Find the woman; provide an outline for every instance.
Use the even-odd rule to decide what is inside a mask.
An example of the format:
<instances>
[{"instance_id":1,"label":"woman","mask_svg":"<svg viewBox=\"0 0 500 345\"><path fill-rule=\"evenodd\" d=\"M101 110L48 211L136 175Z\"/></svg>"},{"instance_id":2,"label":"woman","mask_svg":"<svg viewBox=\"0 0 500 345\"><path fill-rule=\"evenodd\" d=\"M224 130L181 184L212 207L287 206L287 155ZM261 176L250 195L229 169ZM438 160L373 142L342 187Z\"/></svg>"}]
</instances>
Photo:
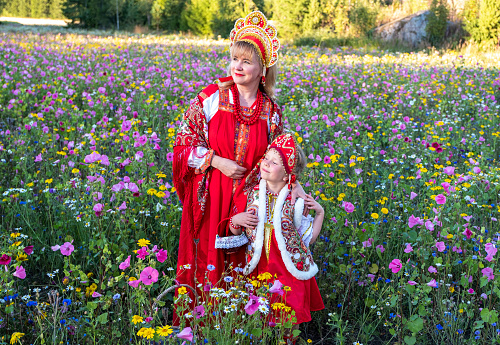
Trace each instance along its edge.
<instances>
[{"instance_id":1,"label":"woman","mask_svg":"<svg viewBox=\"0 0 500 345\"><path fill-rule=\"evenodd\" d=\"M234 268L244 263L244 248L230 254L214 247L216 236L229 236L228 217L245 210L247 194L257 182L258 167L267 147L283 130L281 110L273 100L279 44L274 26L267 24L266 16L257 11L237 20L231 34L231 54L230 75L207 87L195 97L184 117L184 121L175 143L173 169L175 186L183 206L177 272L177 279L179 283L197 286L204 283L206 275L214 286L231 263ZM256 226L258 221L257 216L248 219L246 226ZM305 194L299 185L294 191L294 196Z\"/></svg>"}]
</instances>

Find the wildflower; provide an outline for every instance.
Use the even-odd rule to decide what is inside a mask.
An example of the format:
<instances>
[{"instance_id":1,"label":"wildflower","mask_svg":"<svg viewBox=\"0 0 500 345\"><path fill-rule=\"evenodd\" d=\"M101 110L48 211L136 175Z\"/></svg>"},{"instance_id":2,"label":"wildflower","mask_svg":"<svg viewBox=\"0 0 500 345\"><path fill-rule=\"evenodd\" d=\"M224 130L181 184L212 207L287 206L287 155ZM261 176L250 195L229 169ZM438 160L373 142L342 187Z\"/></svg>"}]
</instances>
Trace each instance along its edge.
<instances>
[{"instance_id":1,"label":"wildflower","mask_svg":"<svg viewBox=\"0 0 500 345\"><path fill-rule=\"evenodd\" d=\"M129 255L126 260L121 263L120 262L119 269L124 270L130 266L130 263L131 255Z\"/></svg>"},{"instance_id":2,"label":"wildflower","mask_svg":"<svg viewBox=\"0 0 500 345\"><path fill-rule=\"evenodd\" d=\"M245 312L249 315L253 315L257 310L260 305L260 302L258 297L251 294L249 297L249 301L248 302L245 306L244 308Z\"/></svg>"},{"instance_id":3,"label":"wildflower","mask_svg":"<svg viewBox=\"0 0 500 345\"><path fill-rule=\"evenodd\" d=\"M191 343L193 339L193 335L191 327L187 327L177 334L177 336L178 338L190 341Z\"/></svg>"},{"instance_id":4,"label":"wildflower","mask_svg":"<svg viewBox=\"0 0 500 345\"><path fill-rule=\"evenodd\" d=\"M158 271L152 267L148 266L149 267L144 268L140 275L140 279L144 285L150 285L158 281Z\"/></svg>"},{"instance_id":5,"label":"wildflower","mask_svg":"<svg viewBox=\"0 0 500 345\"><path fill-rule=\"evenodd\" d=\"M167 325L163 326L158 326L156 330L156 333L161 336L167 336L173 333L171 326Z\"/></svg>"},{"instance_id":6,"label":"wildflower","mask_svg":"<svg viewBox=\"0 0 500 345\"><path fill-rule=\"evenodd\" d=\"M70 256L74 250L74 246L69 242L65 242L60 248L61 254L65 256Z\"/></svg>"},{"instance_id":7,"label":"wildflower","mask_svg":"<svg viewBox=\"0 0 500 345\"><path fill-rule=\"evenodd\" d=\"M207 267L207 270L211 271L215 270L215 266L211 264L210 263Z\"/></svg>"},{"instance_id":8,"label":"wildflower","mask_svg":"<svg viewBox=\"0 0 500 345\"><path fill-rule=\"evenodd\" d=\"M144 328L144 327L140 329L137 334L138 335L144 338L151 339L154 337L155 330L152 328Z\"/></svg>"},{"instance_id":9,"label":"wildflower","mask_svg":"<svg viewBox=\"0 0 500 345\"><path fill-rule=\"evenodd\" d=\"M410 195L410 200L413 200L417 195L418 197L418 194L413 192L411 192Z\"/></svg>"},{"instance_id":10,"label":"wildflower","mask_svg":"<svg viewBox=\"0 0 500 345\"><path fill-rule=\"evenodd\" d=\"M145 246L141 248L142 249L137 250L137 254L138 254L136 257L143 260L149 253L148 251L147 253L147 249L149 249Z\"/></svg>"},{"instance_id":11,"label":"wildflower","mask_svg":"<svg viewBox=\"0 0 500 345\"><path fill-rule=\"evenodd\" d=\"M186 287L183 286L179 288L178 289L177 291L179 295L183 295L187 293L187 291Z\"/></svg>"},{"instance_id":12,"label":"wildflower","mask_svg":"<svg viewBox=\"0 0 500 345\"><path fill-rule=\"evenodd\" d=\"M18 342L20 342L20 338L22 338L25 334L26 333L15 332L11 335L10 344L14 344Z\"/></svg>"},{"instance_id":13,"label":"wildflower","mask_svg":"<svg viewBox=\"0 0 500 345\"><path fill-rule=\"evenodd\" d=\"M284 292L282 289L283 285L279 280L275 280L272 286L269 290L270 293L276 293L283 296Z\"/></svg>"},{"instance_id":14,"label":"wildflower","mask_svg":"<svg viewBox=\"0 0 500 345\"><path fill-rule=\"evenodd\" d=\"M435 200L438 205L442 205L446 203L446 197L442 194L440 194L435 197Z\"/></svg>"},{"instance_id":15,"label":"wildflower","mask_svg":"<svg viewBox=\"0 0 500 345\"><path fill-rule=\"evenodd\" d=\"M134 315L132 318L132 323L137 324L137 323L141 323L143 322L143 318L142 317L138 315Z\"/></svg>"},{"instance_id":16,"label":"wildflower","mask_svg":"<svg viewBox=\"0 0 500 345\"><path fill-rule=\"evenodd\" d=\"M4 253L1 257L0 255L0 265L9 265L12 259L11 257L5 254Z\"/></svg>"},{"instance_id":17,"label":"wildflower","mask_svg":"<svg viewBox=\"0 0 500 345\"><path fill-rule=\"evenodd\" d=\"M383 214L388 214L388 212L389 212L387 208L382 208L381 211Z\"/></svg>"},{"instance_id":18,"label":"wildflower","mask_svg":"<svg viewBox=\"0 0 500 345\"><path fill-rule=\"evenodd\" d=\"M18 277L20 279L24 279L26 278L26 274L25 270L22 265L15 268L16 270L13 274L13 276Z\"/></svg>"},{"instance_id":19,"label":"wildflower","mask_svg":"<svg viewBox=\"0 0 500 345\"><path fill-rule=\"evenodd\" d=\"M483 268L481 271L484 277L487 277L488 281L495 279L494 278L493 269L489 267L485 267L487 268Z\"/></svg>"},{"instance_id":20,"label":"wildflower","mask_svg":"<svg viewBox=\"0 0 500 345\"><path fill-rule=\"evenodd\" d=\"M446 248L445 244L443 243L445 242L436 242L436 244L435 245L439 252L443 252Z\"/></svg>"},{"instance_id":21,"label":"wildflower","mask_svg":"<svg viewBox=\"0 0 500 345\"><path fill-rule=\"evenodd\" d=\"M137 245L138 243L138 246L142 248L143 247L147 247L150 243L150 241L145 239L139 239Z\"/></svg>"},{"instance_id":22,"label":"wildflower","mask_svg":"<svg viewBox=\"0 0 500 345\"><path fill-rule=\"evenodd\" d=\"M194 308L194 310L197 320L205 315L205 309L203 305L199 305Z\"/></svg>"},{"instance_id":23,"label":"wildflower","mask_svg":"<svg viewBox=\"0 0 500 345\"><path fill-rule=\"evenodd\" d=\"M165 250L161 249L156 253L156 257L159 262L162 263L168 258L168 252Z\"/></svg>"},{"instance_id":24,"label":"wildflower","mask_svg":"<svg viewBox=\"0 0 500 345\"><path fill-rule=\"evenodd\" d=\"M435 279L433 279L428 283L426 284L431 287L438 288L438 284Z\"/></svg>"},{"instance_id":25,"label":"wildflower","mask_svg":"<svg viewBox=\"0 0 500 345\"><path fill-rule=\"evenodd\" d=\"M378 219L379 217L380 216L376 213L372 213L371 216L373 219Z\"/></svg>"},{"instance_id":26,"label":"wildflower","mask_svg":"<svg viewBox=\"0 0 500 345\"><path fill-rule=\"evenodd\" d=\"M410 243L408 243L407 242L406 247L404 250L405 253L409 253L413 251L413 249Z\"/></svg>"},{"instance_id":27,"label":"wildflower","mask_svg":"<svg viewBox=\"0 0 500 345\"><path fill-rule=\"evenodd\" d=\"M401 270L402 266L402 264L400 260L398 259L393 259L389 265L390 270L391 269L393 273L397 273Z\"/></svg>"},{"instance_id":28,"label":"wildflower","mask_svg":"<svg viewBox=\"0 0 500 345\"><path fill-rule=\"evenodd\" d=\"M343 204L344 210L348 213L352 213L354 210L354 205L352 203L348 202L344 202Z\"/></svg>"}]
</instances>

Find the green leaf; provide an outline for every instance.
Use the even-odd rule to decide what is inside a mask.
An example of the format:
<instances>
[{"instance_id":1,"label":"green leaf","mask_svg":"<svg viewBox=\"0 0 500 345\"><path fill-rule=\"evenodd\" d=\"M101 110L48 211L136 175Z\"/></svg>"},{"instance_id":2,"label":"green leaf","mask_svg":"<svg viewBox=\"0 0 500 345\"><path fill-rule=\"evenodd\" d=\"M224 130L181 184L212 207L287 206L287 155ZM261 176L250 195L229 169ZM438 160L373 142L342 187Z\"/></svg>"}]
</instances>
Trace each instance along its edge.
<instances>
[{"instance_id":1,"label":"green leaf","mask_svg":"<svg viewBox=\"0 0 500 345\"><path fill-rule=\"evenodd\" d=\"M365 305L366 307L370 307L375 304L375 300L371 298L367 297L365 300Z\"/></svg>"},{"instance_id":2,"label":"green leaf","mask_svg":"<svg viewBox=\"0 0 500 345\"><path fill-rule=\"evenodd\" d=\"M300 335L301 331L297 329L292 331L292 336L294 337L298 337Z\"/></svg>"},{"instance_id":3,"label":"green leaf","mask_svg":"<svg viewBox=\"0 0 500 345\"><path fill-rule=\"evenodd\" d=\"M396 331L392 328L389 330L390 334L394 336L396 333Z\"/></svg>"},{"instance_id":4,"label":"green leaf","mask_svg":"<svg viewBox=\"0 0 500 345\"><path fill-rule=\"evenodd\" d=\"M488 278L483 276L483 277L480 278L480 287L483 287L487 285L488 283Z\"/></svg>"},{"instance_id":5,"label":"green leaf","mask_svg":"<svg viewBox=\"0 0 500 345\"><path fill-rule=\"evenodd\" d=\"M405 336L404 338L404 342L409 345L414 345L416 342L416 337L413 336L409 337L410 336Z\"/></svg>"},{"instance_id":6,"label":"green leaf","mask_svg":"<svg viewBox=\"0 0 500 345\"><path fill-rule=\"evenodd\" d=\"M417 333L423 329L423 322L422 318L416 315L414 315L410 320L407 325L409 330L414 333ZM405 341L406 343L406 338Z\"/></svg>"},{"instance_id":7,"label":"green leaf","mask_svg":"<svg viewBox=\"0 0 500 345\"><path fill-rule=\"evenodd\" d=\"M87 305L87 309L90 311L92 311L96 309L98 305L96 302L88 302Z\"/></svg>"},{"instance_id":8,"label":"green leaf","mask_svg":"<svg viewBox=\"0 0 500 345\"><path fill-rule=\"evenodd\" d=\"M257 337L261 337L262 335L262 329L256 328L252 330L251 333L253 335Z\"/></svg>"},{"instance_id":9,"label":"green leaf","mask_svg":"<svg viewBox=\"0 0 500 345\"><path fill-rule=\"evenodd\" d=\"M95 319L100 323L103 324L106 324L108 322L107 315L108 317L108 313L104 313L100 315Z\"/></svg>"},{"instance_id":10,"label":"green leaf","mask_svg":"<svg viewBox=\"0 0 500 345\"><path fill-rule=\"evenodd\" d=\"M379 269L378 265L374 263L375 264L372 264L369 268L369 272L373 274L376 274L377 273Z\"/></svg>"}]
</instances>

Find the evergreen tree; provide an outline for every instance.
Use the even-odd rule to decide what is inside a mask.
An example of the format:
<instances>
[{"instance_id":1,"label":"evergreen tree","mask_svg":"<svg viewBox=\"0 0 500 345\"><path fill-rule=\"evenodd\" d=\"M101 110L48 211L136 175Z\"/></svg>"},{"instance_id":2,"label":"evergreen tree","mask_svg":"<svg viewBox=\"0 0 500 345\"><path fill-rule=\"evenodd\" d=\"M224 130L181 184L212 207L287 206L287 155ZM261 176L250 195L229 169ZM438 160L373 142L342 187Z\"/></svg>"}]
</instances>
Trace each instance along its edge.
<instances>
[{"instance_id":1,"label":"evergreen tree","mask_svg":"<svg viewBox=\"0 0 500 345\"><path fill-rule=\"evenodd\" d=\"M274 0L273 7L273 15L272 19L276 21L276 24L282 37L292 37L298 34L302 33L304 20L308 12L309 0Z\"/></svg>"},{"instance_id":2,"label":"evergreen tree","mask_svg":"<svg viewBox=\"0 0 500 345\"><path fill-rule=\"evenodd\" d=\"M151 10L152 20L152 24L155 29L158 30L162 27L163 27L162 23L166 14L166 8L168 4L168 0L155 0L153 3Z\"/></svg>"},{"instance_id":3,"label":"evergreen tree","mask_svg":"<svg viewBox=\"0 0 500 345\"><path fill-rule=\"evenodd\" d=\"M207 36L212 36L212 30L211 25L213 17L213 10L214 6L210 0L190 0L186 3L186 7L182 13L181 18L181 30L185 31L189 31L196 35Z\"/></svg>"},{"instance_id":4,"label":"evergreen tree","mask_svg":"<svg viewBox=\"0 0 500 345\"><path fill-rule=\"evenodd\" d=\"M31 13L30 17L34 18L38 18L47 17L46 12L47 5L47 1L45 0L31 0Z\"/></svg>"},{"instance_id":5,"label":"evergreen tree","mask_svg":"<svg viewBox=\"0 0 500 345\"><path fill-rule=\"evenodd\" d=\"M262 9L257 6L255 2L251 0L219 0L214 7L213 10L214 15L212 21L213 34L216 35L227 38L234 26L234 22L239 18L243 18L252 11ZM263 1L256 1L263 6Z\"/></svg>"},{"instance_id":6,"label":"evergreen tree","mask_svg":"<svg viewBox=\"0 0 500 345\"><path fill-rule=\"evenodd\" d=\"M426 32L428 37L429 42L433 45L437 45L443 41L446 31L448 16L449 12L446 6L442 0L432 0L429 14L427 20Z\"/></svg>"},{"instance_id":7,"label":"evergreen tree","mask_svg":"<svg viewBox=\"0 0 500 345\"><path fill-rule=\"evenodd\" d=\"M51 0L49 8L49 17L55 19L60 19L64 17L62 11L63 4L63 0Z\"/></svg>"},{"instance_id":8,"label":"evergreen tree","mask_svg":"<svg viewBox=\"0 0 500 345\"><path fill-rule=\"evenodd\" d=\"M311 31L317 29L320 25L322 20L322 16L321 5L320 0L310 0L310 1L307 14L306 14L303 26L303 30L307 32L307 31Z\"/></svg>"}]
</instances>

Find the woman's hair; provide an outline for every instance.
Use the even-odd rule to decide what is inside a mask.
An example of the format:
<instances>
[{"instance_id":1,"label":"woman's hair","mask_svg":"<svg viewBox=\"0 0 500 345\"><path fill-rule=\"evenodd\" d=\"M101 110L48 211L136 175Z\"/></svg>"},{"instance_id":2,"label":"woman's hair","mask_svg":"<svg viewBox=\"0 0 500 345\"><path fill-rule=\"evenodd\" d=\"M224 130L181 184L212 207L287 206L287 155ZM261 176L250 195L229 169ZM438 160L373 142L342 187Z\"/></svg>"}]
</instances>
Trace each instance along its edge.
<instances>
[{"instance_id":1,"label":"woman's hair","mask_svg":"<svg viewBox=\"0 0 500 345\"><path fill-rule=\"evenodd\" d=\"M255 54L258 58L260 69L263 70L263 64L257 51L255 47L251 44L247 42L243 41L237 41L231 48L231 57L235 54L239 56L244 56L252 59ZM277 73L277 64L275 64L268 68L266 72L265 78L266 82L264 87L261 82L259 85L259 89L272 99L274 100L275 96L275 88ZM221 83L218 85L223 89L228 89L235 83L232 80L227 82ZM231 74L230 68L230 64L227 69L228 76L232 75Z\"/></svg>"}]
</instances>

